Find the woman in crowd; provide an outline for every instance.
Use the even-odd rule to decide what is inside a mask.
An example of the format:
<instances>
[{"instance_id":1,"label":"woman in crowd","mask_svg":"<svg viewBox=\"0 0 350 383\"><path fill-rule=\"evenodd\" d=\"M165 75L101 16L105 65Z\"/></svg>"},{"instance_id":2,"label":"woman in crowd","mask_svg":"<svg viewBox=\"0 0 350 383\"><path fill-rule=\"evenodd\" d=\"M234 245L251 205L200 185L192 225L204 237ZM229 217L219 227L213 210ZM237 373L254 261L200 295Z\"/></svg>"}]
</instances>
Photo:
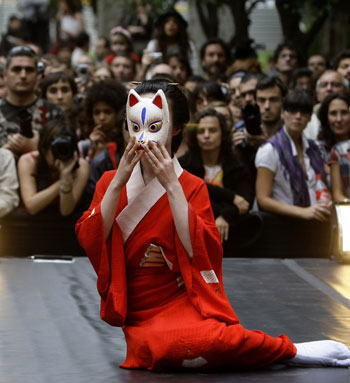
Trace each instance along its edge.
<instances>
[{"instance_id":1,"label":"woman in crowd","mask_svg":"<svg viewBox=\"0 0 350 383\"><path fill-rule=\"evenodd\" d=\"M123 85L114 80L108 80L96 83L89 87L86 94L85 103L85 109L88 117L92 122L94 126L88 138L78 143L80 154L85 158L91 160L100 153L106 150L108 143L112 142L115 147L114 152L116 152L123 147L123 133L121 127L121 123L124 117L121 112L124 108L126 100L126 91Z\"/></svg>"},{"instance_id":2,"label":"woman in crowd","mask_svg":"<svg viewBox=\"0 0 350 383\"><path fill-rule=\"evenodd\" d=\"M168 58L167 62L170 66L172 69L173 74L176 82L177 82L181 85L184 85L189 77L192 75L192 71L189 63L186 58L183 57L179 54L173 53L168 56Z\"/></svg>"},{"instance_id":3,"label":"woman in crowd","mask_svg":"<svg viewBox=\"0 0 350 383\"><path fill-rule=\"evenodd\" d=\"M220 238L213 216L205 184L202 180L183 170L173 154L181 140L181 131L189 117L187 99L177 87L165 81L154 81L143 83L129 93L127 108L127 119L129 131L132 138L126 148L117 171L106 172L99 181L90 207L77 223L76 229L79 240L89 257L98 276L97 286L101 297L101 317L111 325L122 326L128 347L126 359L121 367L162 371L172 369L209 370L223 368L261 367L276 362L289 361L298 363L327 364L346 367L350 364L350 352L345 345L338 342L314 342L294 345L284 334L274 339L260 331L248 331L241 326L225 295L222 279L222 251Z\"/></svg>"},{"instance_id":4,"label":"woman in crowd","mask_svg":"<svg viewBox=\"0 0 350 383\"><path fill-rule=\"evenodd\" d=\"M350 138L349 105L349 98L345 93L333 93L326 97L322 103L319 110L318 115L320 122L319 144L326 163L329 164L330 153L332 148L335 144Z\"/></svg>"},{"instance_id":5,"label":"woman in crowd","mask_svg":"<svg viewBox=\"0 0 350 383\"><path fill-rule=\"evenodd\" d=\"M79 33L85 30L84 20L81 11L81 7L77 6L77 1L73 0L59 0L59 12L57 13L56 20L57 34L59 41L69 42L74 44L75 40Z\"/></svg>"},{"instance_id":6,"label":"woman in crowd","mask_svg":"<svg viewBox=\"0 0 350 383\"><path fill-rule=\"evenodd\" d=\"M110 66L116 54L121 53L126 53L130 55L137 64L140 60L139 56L135 53L132 40L132 37L129 31L120 26L115 26L110 32L110 46L112 53L108 56L106 60Z\"/></svg>"},{"instance_id":7,"label":"woman in crowd","mask_svg":"<svg viewBox=\"0 0 350 383\"><path fill-rule=\"evenodd\" d=\"M198 72L199 68L199 62L196 49L193 43L189 38L187 31L187 23L179 13L172 9L160 16L155 23L155 39L150 40L146 48L146 53L152 53L157 52L161 53L162 62L167 62L167 61L171 54L177 54L184 58L187 61L194 72Z\"/></svg>"},{"instance_id":8,"label":"woman in crowd","mask_svg":"<svg viewBox=\"0 0 350 383\"><path fill-rule=\"evenodd\" d=\"M259 209L265 212L273 213L270 218L282 232L277 236L275 229L271 230L272 242L277 247L280 240L281 254L287 252L300 255L305 252L317 256L326 253L329 239L329 220L331 208L331 201L328 193L327 180L322 157L318 146L314 141L306 139L302 134L311 116L313 105L312 96L303 89L295 89L288 92L283 102L283 118L286 125L263 146L259 148L256 156L255 163L257 169L256 194ZM268 232L264 232L264 238L268 238Z\"/></svg>"},{"instance_id":9,"label":"woman in crowd","mask_svg":"<svg viewBox=\"0 0 350 383\"><path fill-rule=\"evenodd\" d=\"M72 214L76 208L82 195L88 179L89 173L89 166L86 160L78 157L76 136L74 131L64 119L57 119L48 121L40 133L38 151L28 153L21 156L18 163L18 170L20 189L22 199L25 209L29 214L34 215L49 207L58 208L61 215L66 216Z\"/></svg>"},{"instance_id":10,"label":"woman in crowd","mask_svg":"<svg viewBox=\"0 0 350 383\"><path fill-rule=\"evenodd\" d=\"M41 82L42 97L55 104L60 106L68 116L71 109L74 103L74 97L77 93L77 86L74 80L74 78L64 72L54 72L48 74Z\"/></svg>"},{"instance_id":11,"label":"woman in crowd","mask_svg":"<svg viewBox=\"0 0 350 383\"><path fill-rule=\"evenodd\" d=\"M259 233L260 221L258 217L246 215L254 200L254 180L249 173L248 169L233 155L230 142L230 133L223 115L212 108L200 110L194 119L194 128L189 130L188 141L189 150L185 156L181 157L179 161L183 168L202 179L206 182L214 215L224 248L224 256L233 255L233 248L238 248L250 239L252 239Z\"/></svg>"},{"instance_id":12,"label":"woman in crowd","mask_svg":"<svg viewBox=\"0 0 350 383\"><path fill-rule=\"evenodd\" d=\"M329 125L330 129L338 139L336 143L331 150L330 158L332 189L332 194L334 202L349 202L350 196L350 159L349 155L350 151L350 108L350 99L344 94L334 94L329 96L327 122ZM320 112L320 116L324 114ZM341 141L340 137L344 138Z\"/></svg>"},{"instance_id":13,"label":"woman in crowd","mask_svg":"<svg viewBox=\"0 0 350 383\"><path fill-rule=\"evenodd\" d=\"M326 189L327 183L321 154L316 144L311 140L306 140L302 135L312 113L313 104L311 96L303 90L297 89L288 93L283 103L283 117L285 125L269 142L259 149L256 156L257 178L256 190L259 207L263 210L283 215L296 217L307 220L314 219L325 222L330 213L329 201L316 201L316 176L320 175Z\"/></svg>"},{"instance_id":14,"label":"woman in crowd","mask_svg":"<svg viewBox=\"0 0 350 383\"><path fill-rule=\"evenodd\" d=\"M221 102L227 102L228 96L224 94L223 89L217 82L211 81L205 81L199 83L196 87L193 92L193 100L196 107L197 112L202 109L205 108L214 103Z\"/></svg>"}]
</instances>

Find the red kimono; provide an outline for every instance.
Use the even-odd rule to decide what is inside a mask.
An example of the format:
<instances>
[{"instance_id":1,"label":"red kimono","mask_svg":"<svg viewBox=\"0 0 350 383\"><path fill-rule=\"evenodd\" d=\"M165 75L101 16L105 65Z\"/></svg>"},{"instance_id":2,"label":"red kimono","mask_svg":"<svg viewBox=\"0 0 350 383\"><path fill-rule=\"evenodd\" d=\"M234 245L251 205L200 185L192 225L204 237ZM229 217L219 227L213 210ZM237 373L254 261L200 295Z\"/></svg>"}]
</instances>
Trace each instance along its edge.
<instances>
[{"instance_id":1,"label":"red kimono","mask_svg":"<svg viewBox=\"0 0 350 383\"><path fill-rule=\"evenodd\" d=\"M183 170L174 158L174 166L188 202L188 212L193 258L189 258L177 234L167 196L164 189L156 178L144 186L139 164L135 168L126 186L122 191L110 236L105 240L100 204L106 190L116 171L106 172L97 184L95 194L90 207L77 223L76 230L80 243L85 250L98 276L97 286L101 299L101 318L113 326L123 326L127 344L127 356L121 368L143 368L160 371L172 369L194 369L207 370L225 368L260 367L293 358L297 350L287 336L271 337L260 331L249 331L242 327L225 294L222 281L222 250L219 233L216 227L205 182ZM159 247L166 263L157 267L142 267L149 245Z\"/></svg>"}]
</instances>

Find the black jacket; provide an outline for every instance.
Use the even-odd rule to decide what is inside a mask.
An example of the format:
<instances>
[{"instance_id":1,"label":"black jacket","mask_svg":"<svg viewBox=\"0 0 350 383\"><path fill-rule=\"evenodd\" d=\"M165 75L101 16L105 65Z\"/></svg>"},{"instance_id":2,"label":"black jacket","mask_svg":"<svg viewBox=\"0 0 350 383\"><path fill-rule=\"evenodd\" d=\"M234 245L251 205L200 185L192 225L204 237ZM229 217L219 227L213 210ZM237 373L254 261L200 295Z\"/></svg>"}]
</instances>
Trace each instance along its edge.
<instances>
[{"instance_id":1,"label":"black jacket","mask_svg":"<svg viewBox=\"0 0 350 383\"><path fill-rule=\"evenodd\" d=\"M233 204L233 200L236 194L240 195L248 201L251 207L253 203L255 195L255 181L248 169L248 167L243 165L237 158L233 157L230 161L226 161L222 164L223 172L223 187L207 184L209 194L215 218L221 215L227 222L231 225L237 222L239 215L239 211L236 205ZM187 153L178 159L182 167L191 173L203 179L205 172L204 166L200 157L191 153Z\"/></svg>"}]
</instances>

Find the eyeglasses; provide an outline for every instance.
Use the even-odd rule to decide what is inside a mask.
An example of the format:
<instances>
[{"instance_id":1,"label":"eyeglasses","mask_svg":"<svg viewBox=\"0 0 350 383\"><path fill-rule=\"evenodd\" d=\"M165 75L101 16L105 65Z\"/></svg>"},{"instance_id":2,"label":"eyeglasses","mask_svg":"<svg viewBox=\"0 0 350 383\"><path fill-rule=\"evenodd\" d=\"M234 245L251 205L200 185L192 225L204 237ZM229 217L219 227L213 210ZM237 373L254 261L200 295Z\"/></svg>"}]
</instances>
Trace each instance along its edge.
<instances>
[{"instance_id":1,"label":"eyeglasses","mask_svg":"<svg viewBox=\"0 0 350 383\"><path fill-rule=\"evenodd\" d=\"M16 56L23 55L32 57L36 57L37 56L35 52L31 47L27 46L15 46L17 47L13 47L9 52L7 57L10 58Z\"/></svg>"},{"instance_id":2,"label":"eyeglasses","mask_svg":"<svg viewBox=\"0 0 350 383\"><path fill-rule=\"evenodd\" d=\"M342 84L341 82L333 81L328 81L330 82L325 81L324 82L320 82L319 85L320 88L325 88L329 86L329 85L333 88L339 88L343 85Z\"/></svg>"}]
</instances>

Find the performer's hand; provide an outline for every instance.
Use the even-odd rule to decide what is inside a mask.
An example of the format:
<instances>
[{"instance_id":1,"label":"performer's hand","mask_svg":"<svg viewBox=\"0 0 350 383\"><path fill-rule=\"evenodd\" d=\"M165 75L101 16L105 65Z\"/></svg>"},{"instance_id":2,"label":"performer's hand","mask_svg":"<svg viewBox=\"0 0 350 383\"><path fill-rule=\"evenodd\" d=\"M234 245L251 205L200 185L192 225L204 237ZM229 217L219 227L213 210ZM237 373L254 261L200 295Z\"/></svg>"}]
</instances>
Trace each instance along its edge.
<instances>
[{"instance_id":1,"label":"performer's hand","mask_svg":"<svg viewBox=\"0 0 350 383\"><path fill-rule=\"evenodd\" d=\"M136 141L136 137L131 137L128 144L125 149L122 157L119 163L117 171L115 175L114 181L116 182L118 188L122 188L128 181L135 166L142 156L145 151L137 150L139 145Z\"/></svg>"},{"instance_id":2,"label":"performer's hand","mask_svg":"<svg viewBox=\"0 0 350 383\"><path fill-rule=\"evenodd\" d=\"M347 346L342 343L336 341L330 340L324 340L322 341L318 341L295 344L297 349L297 353L295 357L287 362L298 364L309 365L320 365L336 367L350 367L350 351Z\"/></svg>"},{"instance_id":3,"label":"performer's hand","mask_svg":"<svg viewBox=\"0 0 350 383\"><path fill-rule=\"evenodd\" d=\"M215 222L220 234L221 240L221 242L228 240L229 234L229 223L221 216L220 216L216 218Z\"/></svg>"},{"instance_id":4,"label":"performer's hand","mask_svg":"<svg viewBox=\"0 0 350 383\"><path fill-rule=\"evenodd\" d=\"M154 173L161 185L167 190L169 186L175 182L177 182L177 178L174 167L173 162L168 152L163 144L159 142L156 144L150 141L145 147L145 151L146 157L148 161L151 166Z\"/></svg>"}]
</instances>

